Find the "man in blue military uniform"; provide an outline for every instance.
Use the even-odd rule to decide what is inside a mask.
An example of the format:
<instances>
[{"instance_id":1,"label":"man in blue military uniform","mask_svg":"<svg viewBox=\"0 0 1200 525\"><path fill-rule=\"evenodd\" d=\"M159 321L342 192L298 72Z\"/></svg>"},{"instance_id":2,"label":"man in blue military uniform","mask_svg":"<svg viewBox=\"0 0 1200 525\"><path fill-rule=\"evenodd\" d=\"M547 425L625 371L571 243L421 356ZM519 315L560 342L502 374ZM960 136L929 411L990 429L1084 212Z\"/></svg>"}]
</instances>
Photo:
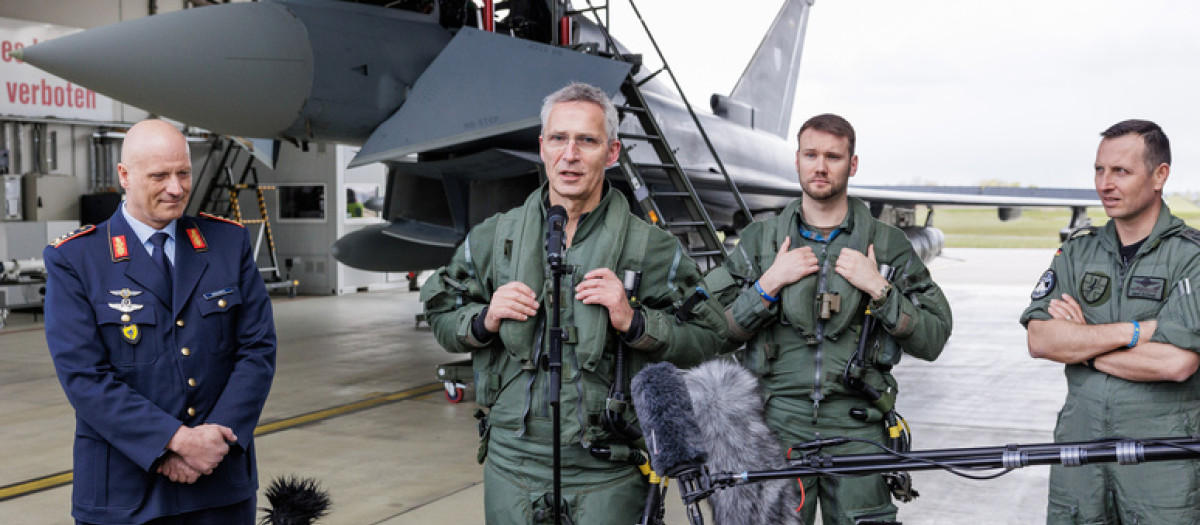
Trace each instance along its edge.
<instances>
[{"instance_id":1,"label":"man in blue military uniform","mask_svg":"<svg viewBox=\"0 0 1200 525\"><path fill-rule=\"evenodd\" d=\"M132 127L125 137L118 172L127 199L109 221L82 229L48 247L44 253L48 273L45 328L49 349L66 395L76 411L72 513L78 524L253 524L255 515L256 473L253 434L274 374L276 342L270 302L254 261L248 235L242 226L222 219L183 216L191 188L191 159L184 136L163 120L147 120Z\"/></svg>"}]
</instances>

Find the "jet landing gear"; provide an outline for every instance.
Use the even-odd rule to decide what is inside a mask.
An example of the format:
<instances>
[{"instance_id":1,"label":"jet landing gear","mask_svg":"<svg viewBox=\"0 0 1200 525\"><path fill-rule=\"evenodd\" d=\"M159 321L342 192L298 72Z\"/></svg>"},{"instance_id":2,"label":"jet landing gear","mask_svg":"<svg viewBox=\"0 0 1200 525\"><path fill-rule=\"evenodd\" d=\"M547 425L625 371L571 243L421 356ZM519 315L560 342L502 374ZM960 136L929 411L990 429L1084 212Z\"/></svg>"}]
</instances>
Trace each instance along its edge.
<instances>
[{"instance_id":1,"label":"jet landing gear","mask_svg":"<svg viewBox=\"0 0 1200 525\"><path fill-rule=\"evenodd\" d=\"M450 363L442 364L437 367L437 379L443 383L445 396L448 402L458 404L465 398L464 392L468 385L467 381L473 376L471 360L467 359Z\"/></svg>"}]
</instances>

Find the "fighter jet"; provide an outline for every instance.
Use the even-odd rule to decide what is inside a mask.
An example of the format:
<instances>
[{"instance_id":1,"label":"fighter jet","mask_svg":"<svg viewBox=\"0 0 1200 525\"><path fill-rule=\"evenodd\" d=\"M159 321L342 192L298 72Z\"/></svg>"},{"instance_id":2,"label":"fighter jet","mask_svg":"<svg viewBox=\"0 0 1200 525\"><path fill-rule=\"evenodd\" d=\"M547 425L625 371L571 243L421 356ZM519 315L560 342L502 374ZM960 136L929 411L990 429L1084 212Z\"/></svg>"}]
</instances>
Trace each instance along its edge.
<instances>
[{"instance_id":1,"label":"fighter jet","mask_svg":"<svg viewBox=\"0 0 1200 525\"><path fill-rule=\"evenodd\" d=\"M595 8L576 10L563 0L511 0L497 13L492 0L484 0L482 9L470 0L412 0L376 5L325 0L269 0L202 7L127 21L51 40L25 49L21 59L60 77L159 115L222 134L281 140L304 146L311 142L335 142L362 146L350 167L381 161L388 167L388 185L382 215L389 223L362 229L340 238L332 248L336 258L349 266L376 271L413 271L444 265L471 225L520 203L541 181L536 146L542 97L571 81L589 82L625 103L632 84L709 214L714 228L732 236L757 215L777 211L802 193L794 171L794 146L788 132L807 21L814 0L786 0L731 94L711 96L708 111L690 109L660 70L652 71L610 34ZM915 205L970 204L1001 207L1002 218L1016 206L1068 206L1075 210L1072 227L1082 222L1084 207L1100 205L1093 197L936 193L890 188L851 188L850 193L870 202L875 213L905 230L924 259L940 253L944 237L929 221L917 225ZM649 135L637 118L623 117L620 130L630 159L648 166L657 161L653 148L637 143ZM615 169L608 173L615 186L636 194ZM648 187L662 187L660 169L645 174Z\"/></svg>"}]
</instances>

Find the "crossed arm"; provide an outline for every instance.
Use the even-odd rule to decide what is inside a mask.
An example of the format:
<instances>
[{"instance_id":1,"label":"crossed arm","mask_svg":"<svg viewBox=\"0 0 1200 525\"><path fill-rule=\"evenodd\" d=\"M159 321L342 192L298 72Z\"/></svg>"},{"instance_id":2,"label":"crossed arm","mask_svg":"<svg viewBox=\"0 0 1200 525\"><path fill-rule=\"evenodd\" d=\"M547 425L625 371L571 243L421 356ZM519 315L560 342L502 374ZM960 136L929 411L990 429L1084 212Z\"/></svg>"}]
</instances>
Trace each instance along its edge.
<instances>
[{"instance_id":1,"label":"crossed arm","mask_svg":"<svg viewBox=\"0 0 1200 525\"><path fill-rule=\"evenodd\" d=\"M1046 311L1053 317L1046 320L1030 320L1028 324L1027 341L1030 355L1035 358L1046 359L1066 364L1081 363L1094 360L1091 364L1095 369L1126 380L1139 382L1166 381L1182 382L1192 376L1200 366L1200 354L1165 343L1152 342L1151 338L1157 327L1157 321L1153 319L1141 321L1137 345L1131 348L1126 347L1133 340L1134 328L1133 322L1123 322L1103 324L1088 324L1079 303L1069 295L1063 294L1061 299L1052 299Z\"/></svg>"}]
</instances>

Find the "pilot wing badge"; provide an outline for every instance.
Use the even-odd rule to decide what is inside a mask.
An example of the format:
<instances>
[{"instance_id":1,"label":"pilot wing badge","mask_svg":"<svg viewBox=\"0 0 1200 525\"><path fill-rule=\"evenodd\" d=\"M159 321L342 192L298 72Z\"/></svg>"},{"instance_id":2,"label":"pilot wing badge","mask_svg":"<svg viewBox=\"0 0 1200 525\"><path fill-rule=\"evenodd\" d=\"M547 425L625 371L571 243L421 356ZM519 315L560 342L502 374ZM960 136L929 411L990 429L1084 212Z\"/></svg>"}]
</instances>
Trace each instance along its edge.
<instances>
[{"instance_id":1,"label":"pilot wing badge","mask_svg":"<svg viewBox=\"0 0 1200 525\"><path fill-rule=\"evenodd\" d=\"M142 294L144 292L131 290L126 288L119 290L111 290L109 293L122 299L120 303L108 303L108 306L124 314L128 314L142 309L144 305L132 303L131 298Z\"/></svg>"}]
</instances>

